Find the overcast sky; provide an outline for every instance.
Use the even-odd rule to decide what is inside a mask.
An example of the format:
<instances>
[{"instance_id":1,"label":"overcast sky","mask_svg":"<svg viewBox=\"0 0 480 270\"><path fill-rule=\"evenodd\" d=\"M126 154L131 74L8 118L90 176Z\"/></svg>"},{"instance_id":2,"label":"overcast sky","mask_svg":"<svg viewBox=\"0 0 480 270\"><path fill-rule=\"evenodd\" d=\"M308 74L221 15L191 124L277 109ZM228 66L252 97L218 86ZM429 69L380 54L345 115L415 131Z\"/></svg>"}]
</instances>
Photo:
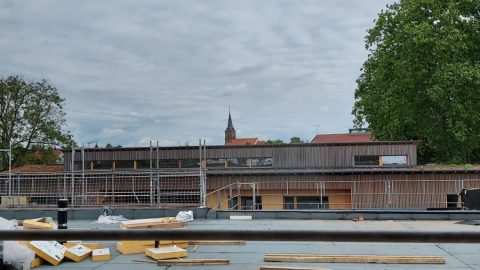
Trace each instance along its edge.
<instances>
[{"instance_id":1,"label":"overcast sky","mask_svg":"<svg viewBox=\"0 0 480 270\"><path fill-rule=\"evenodd\" d=\"M361 66L368 54L364 47L364 37L379 12L389 2L378 0L281 1L275 0L223 1L67 1L63 0L41 1L1 0L0 5L0 77L21 73L28 80L49 79L65 98L68 128L80 145L97 140L101 146L109 142L126 146L145 146L152 140L158 140L161 145L196 145L199 138L206 139L208 144L223 144L229 105L238 137L278 138L286 140L295 135L310 141L316 133L341 133L352 127L353 96Z\"/></svg>"}]
</instances>

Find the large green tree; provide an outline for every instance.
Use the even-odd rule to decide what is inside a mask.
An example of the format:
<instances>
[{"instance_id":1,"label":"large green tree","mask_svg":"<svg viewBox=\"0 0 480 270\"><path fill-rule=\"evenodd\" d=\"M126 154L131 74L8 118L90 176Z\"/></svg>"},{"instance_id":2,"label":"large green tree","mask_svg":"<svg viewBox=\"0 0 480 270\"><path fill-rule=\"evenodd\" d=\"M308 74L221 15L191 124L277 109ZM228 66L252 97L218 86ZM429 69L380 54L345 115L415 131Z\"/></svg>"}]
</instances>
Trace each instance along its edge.
<instances>
[{"instance_id":1,"label":"large green tree","mask_svg":"<svg viewBox=\"0 0 480 270\"><path fill-rule=\"evenodd\" d=\"M354 113L356 126L368 124L372 129L374 137L381 140L421 140L420 159L425 162L473 162L479 160L480 140L480 0L402 0L381 11L375 23L366 36L366 47L369 52L368 58L363 65L355 95Z\"/></svg>"},{"instance_id":2,"label":"large green tree","mask_svg":"<svg viewBox=\"0 0 480 270\"><path fill-rule=\"evenodd\" d=\"M65 114L63 110L64 100L59 94L57 89L45 80L34 82L29 82L20 76L10 76L6 78L0 78L0 148L7 149L12 142L13 153L13 157L18 167L29 160L27 156L42 149L50 149L53 147L63 146L72 142L72 138L70 134L65 131ZM8 161L6 153L0 156L0 169L6 169L8 165Z\"/></svg>"}]
</instances>

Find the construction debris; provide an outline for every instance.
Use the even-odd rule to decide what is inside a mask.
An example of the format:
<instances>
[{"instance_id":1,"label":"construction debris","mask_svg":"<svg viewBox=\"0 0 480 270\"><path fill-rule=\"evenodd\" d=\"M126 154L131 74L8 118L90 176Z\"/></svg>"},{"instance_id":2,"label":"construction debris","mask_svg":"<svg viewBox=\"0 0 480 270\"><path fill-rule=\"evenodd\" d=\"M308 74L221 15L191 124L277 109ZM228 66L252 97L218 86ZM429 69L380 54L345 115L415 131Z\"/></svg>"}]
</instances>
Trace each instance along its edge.
<instances>
[{"instance_id":1,"label":"construction debris","mask_svg":"<svg viewBox=\"0 0 480 270\"><path fill-rule=\"evenodd\" d=\"M162 229L167 229L182 228L186 226L186 222L177 220L173 217L166 217L164 218L141 219L134 220L124 221L119 222L122 229L149 229L153 228Z\"/></svg>"},{"instance_id":2,"label":"construction debris","mask_svg":"<svg viewBox=\"0 0 480 270\"><path fill-rule=\"evenodd\" d=\"M353 218L352 221L356 222L360 222L364 221L364 218L361 216L357 218Z\"/></svg>"},{"instance_id":3,"label":"construction debris","mask_svg":"<svg viewBox=\"0 0 480 270\"><path fill-rule=\"evenodd\" d=\"M23 223L23 228L26 229L53 229L53 227L51 224L40 222L35 221L31 220L24 220Z\"/></svg>"},{"instance_id":4,"label":"construction debris","mask_svg":"<svg viewBox=\"0 0 480 270\"><path fill-rule=\"evenodd\" d=\"M177 259L175 260L161 260L157 261L157 265L175 265L186 266L207 265L226 265L230 264L230 260L228 259Z\"/></svg>"},{"instance_id":5,"label":"construction debris","mask_svg":"<svg viewBox=\"0 0 480 270\"><path fill-rule=\"evenodd\" d=\"M180 221L189 222L194 220L193 215L193 211L189 210L191 211L181 211L177 214L176 219L176 220Z\"/></svg>"},{"instance_id":6,"label":"construction debris","mask_svg":"<svg viewBox=\"0 0 480 270\"><path fill-rule=\"evenodd\" d=\"M68 248L65 252L65 257L72 260L76 262L79 262L85 259L91 255L92 251L91 249L84 246L80 244L78 244L70 248Z\"/></svg>"},{"instance_id":7,"label":"construction debris","mask_svg":"<svg viewBox=\"0 0 480 270\"><path fill-rule=\"evenodd\" d=\"M176 246L170 246L172 247L151 248L146 249L145 254L153 259L157 260L168 259L184 257L188 256L188 254L187 250L180 248Z\"/></svg>"},{"instance_id":8,"label":"construction debris","mask_svg":"<svg viewBox=\"0 0 480 270\"><path fill-rule=\"evenodd\" d=\"M231 215L230 218L230 220L252 220L252 216L245 216L247 215L239 216Z\"/></svg>"},{"instance_id":9,"label":"construction debris","mask_svg":"<svg viewBox=\"0 0 480 270\"><path fill-rule=\"evenodd\" d=\"M30 268L35 268L39 266L43 265L47 262L46 261L39 257L35 257L32 261L30 265Z\"/></svg>"},{"instance_id":10,"label":"construction debris","mask_svg":"<svg viewBox=\"0 0 480 270\"><path fill-rule=\"evenodd\" d=\"M150 248L154 247L154 241L149 241L147 242L152 242L151 244L143 245L130 245L127 243L125 243L130 241L119 241L121 242L117 242L116 248L121 254L125 255L134 254L145 253L146 248Z\"/></svg>"},{"instance_id":11,"label":"construction debris","mask_svg":"<svg viewBox=\"0 0 480 270\"><path fill-rule=\"evenodd\" d=\"M196 240L194 241L189 241L189 244L194 245L245 245L246 243L245 241L241 240L237 240L233 241L227 240L223 241L223 240L218 241L202 240Z\"/></svg>"},{"instance_id":12,"label":"construction debris","mask_svg":"<svg viewBox=\"0 0 480 270\"><path fill-rule=\"evenodd\" d=\"M107 214L103 214L101 215L100 215L95 223L102 224L115 224L122 221L127 221L128 219L123 217L122 215L116 216L111 216Z\"/></svg>"},{"instance_id":13,"label":"construction debris","mask_svg":"<svg viewBox=\"0 0 480 270\"><path fill-rule=\"evenodd\" d=\"M294 262L317 263L372 263L395 264L445 264L444 258L440 256L395 256L385 255L387 256L379 255L330 255L308 254L265 254L264 259L267 262Z\"/></svg>"},{"instance_id":14,"label":"construction debris","mask_svg":"<svg viewBox=\"0 0 480 270\"><path fill-rule=\"evenodd\" d=\"M103 248L103 244L99 243L91 243L79 241L67 241L67 242L63 244L67 249L77 245L80 244L92 250L95 249L99 249Z\"/></svg>"},{"instance_id":15,"label":"construction debris","mask_svg":"<svg viewBox=\"0 0 480 270\"><path fill-rule=\"evenodd\" d=\"M145 240L143 241L121 241L117 242L116 249L121 253L125 255L131 254L135 254L144 253L147 248L151 248L155 247L155 242L157 241L151 240ZM176 245L177 247L184 248L188 248L188 241L184 240L160 240L158 247L168 247Z\"/></svg>"},{"instance_id":16,"label":"construction debris","mask_svg":"<svg viewBox=\"0 0 480 270\"><path fill-rule=\"evenodd\" d=\"M51 217L44 217L42 218L32 219L28 219L24 220L21 223L24 229L57 229L57 226Z\"/></svg>"},{"instance_id":17,"label":"construction debris","mask_svg":"<svg viewBox=\"0 0 480 270\"><path fill-rule=\"evenodd\" d=\"M94 249L92 252L92 261L106 261L110 260L110 253L109 248L105 248L101 249Z\"/></svg>"},{"instance_id":18,"label":"construction debris","mask_svg":"<svg viewBox=\"0 0 480 270\"><path fill-rule=\"evenodd\" d=\"M152 263L157 264L157 261L155 260L146 260L136 259L131 260L135 262L146 263Z\"/></svg>"},{"instance_id":19,"label":"construction debris","mask_svg":"<svg viewBox=\"0 0 480 270\"><path fill-rule=\"evenodd\" d=\"M302 267L297 267L281 266L261 266L257 269L260 270L330 270L332 269L320 268Z\"/></svg>"},{"instance_id":20,"label":"construction debris","mask_svg":"<svg viewBox=\"0 0 480 270\"><path fill-rule=\"evenodd\" d=\"M28 246L36 253L36 255L53 265L58 265L63 259L65 255L65 251L67 250L64 246L59 243L55 241L31 241Z\"/></svg>"}]
</instances>

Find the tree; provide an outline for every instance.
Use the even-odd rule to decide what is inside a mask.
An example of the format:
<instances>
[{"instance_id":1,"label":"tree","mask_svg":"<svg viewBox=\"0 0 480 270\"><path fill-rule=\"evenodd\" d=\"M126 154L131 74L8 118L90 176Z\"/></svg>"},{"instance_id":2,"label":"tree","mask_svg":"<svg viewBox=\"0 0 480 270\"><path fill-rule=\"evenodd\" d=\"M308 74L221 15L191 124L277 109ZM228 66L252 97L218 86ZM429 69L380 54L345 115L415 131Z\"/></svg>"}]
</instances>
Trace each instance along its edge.
<instances>
[{"instance_id":1,"label":"tree","mask_svg":"<svg viewBox=\"0 0 480 270\"><path fill-rule=\"evenodd\" d=\"M421 140L420 161L447 162L470 162L478 160L479 156L475 154L480 146L480 1L474 0L457 1L453 0L402 0L381 11L374 27L368 31L366 38L366 47L369 52L368 57L362 68L362 72L357 82L353 112L357 128L367 123L372 129L373 136L379 140Z\"/></svg>"},{"instance_id":2,"label":"tree","mask_svg":"<svg viewBox=\"0 0 480 270\"><path fill-rule=\"evenodd\" d=\"M122 148L122 147L119 143L118 145L114 147L111 143L107 143L105 147L106 148Z\"/></svg>"},{"instance_id":3,"label":"tree","mask_svg":"<svg viewBox=\"0 0 480 270\"><path fill-rule=\"evenodd\" d=\"M276 139L274 140L268 140L264 143L269 144L284 144L284 141L280 139Z\"/></svg>"},{"instance_id":4,"label":"tree","mask_svg":"<svg viewBox=\"0 0 480 270\"><path fill-rule=\"evenodd\" d=\"M0 148L8 148L10 142L12 142L13 156L16 166L21 166L23 163L28 162L27 154L33 150L34 146L40 149L48 149L55 147L64 146L73 142L72 137L69 132L64 131L65 125L65 114L63 110L64 99L59 95L58 90L47 81L43 80L36 82L27 82L20 76L10 76L6 78L0 78ZM8 167L8 162L7 155L2 155L0 162L0 169L4 169Z\"/></svg>"},{"instance_id":5,"label":"tree","mask_svg":"<svg viewBox=\"0 0 480 270\"><path fill-rule=\"evenodd\" d=\"M290 144L303 143L305 142L300 138L295 136L291 138L290 139Z\"/></svg>"},{"instance_id":6,"label":"tree","mask_svg":"<svg viewBox=\"0 0 480 270\"><path fill-rule=\"evenodd\" d=\"M24 155L20 156L15 156L16 164L61 164L61 159L56 153L55 149L50 146L38 145L34 145L26 151Z\"/></svg>"}]
</instances>

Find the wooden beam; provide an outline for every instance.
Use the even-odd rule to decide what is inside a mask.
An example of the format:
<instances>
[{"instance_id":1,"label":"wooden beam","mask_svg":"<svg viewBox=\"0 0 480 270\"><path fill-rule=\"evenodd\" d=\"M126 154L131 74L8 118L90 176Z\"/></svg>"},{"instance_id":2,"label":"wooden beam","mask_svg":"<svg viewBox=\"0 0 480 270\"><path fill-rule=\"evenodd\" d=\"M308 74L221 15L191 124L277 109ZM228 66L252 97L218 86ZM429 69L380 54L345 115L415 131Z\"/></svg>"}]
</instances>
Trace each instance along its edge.
<instances>
[{"instance_id":1,"label":"wooden beam","mask_svg":"<svg viewBox=\"0 0 480 270\"><path fill-rule=\"evenodd\" d=\"M323 268L319 268L313 267L315 268L307 267L298 267L280 266L261 266L257 269L260 270L331 270L329 269Z\"/></svg>"},{"instance_id":2,"label":"wooden beam","mask_svg":"<svg viewBox=\"0 0 480 270\"><path fill-rule=\"evenodd\" d=\"M412 256L368 255L331 255L309 254L265 254L264 259L267 262L299 262L322 263L373 263L396 264L445 264L444 258L440 256Z\"/></svg>"},{"instance_id":3,"label":"wooden beam","mask_svg":"<svg viewBox=\"0 0 480 270\"><path fill-rule=\"evenodd\" d=\"M157 261L157 265L181 265L186 266L205 265L226 265L230 263L230 259L183 259L179 260L174 259L170 260L161 260Z\"/></svg>"},{"instance_id":4,"label":"wooden beam","mask_svg":"<svg viewBox=\"0 0 480 270\"><path fill-rule=\"evenodd\" d=\"M142 219L122 221L120 223L120 228L125 229L151 229L156 228L167 229L182 228L186 226L186 223L183 221L178 221L172 217L167 217L163 218Z\"/></svg>"},{"instance_id":5,"label":"wooden beam","mask_svg":"<svg viewBox=\"0 0 480 270\"><path fill-rule=\"evenodd\" d=\"M219 241L201 240L198 240L194 241L190 241L189 244L192 245L245 245L246 243L246 242L242 240L228 241L230 240Z\"/></svg>"}]
</instances>

